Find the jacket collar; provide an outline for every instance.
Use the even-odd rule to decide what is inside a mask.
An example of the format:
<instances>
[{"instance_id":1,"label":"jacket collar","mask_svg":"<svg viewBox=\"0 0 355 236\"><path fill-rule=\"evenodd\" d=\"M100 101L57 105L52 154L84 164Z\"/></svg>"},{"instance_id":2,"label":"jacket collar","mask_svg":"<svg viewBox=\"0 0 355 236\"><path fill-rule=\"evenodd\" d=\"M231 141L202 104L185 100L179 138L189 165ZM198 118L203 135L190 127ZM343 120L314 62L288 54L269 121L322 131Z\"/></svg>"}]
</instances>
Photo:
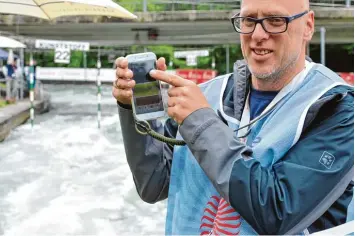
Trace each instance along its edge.
<instances>
[{"instance_id":1,"label":"jacket collar","mask_svg":"<svg viewBox=\"0 0 355 236\"><path fill-rule=\"evenodd\" d=\"M234 68L233 74L234 84L233 98L234 102L234 117L238 120L240 121L242 116L243 111L247 97L248 93L249 93L251 81L250 82L251 74L245 60L240 60L236 61L233 68Z\"/></svg>"}]
</instances>

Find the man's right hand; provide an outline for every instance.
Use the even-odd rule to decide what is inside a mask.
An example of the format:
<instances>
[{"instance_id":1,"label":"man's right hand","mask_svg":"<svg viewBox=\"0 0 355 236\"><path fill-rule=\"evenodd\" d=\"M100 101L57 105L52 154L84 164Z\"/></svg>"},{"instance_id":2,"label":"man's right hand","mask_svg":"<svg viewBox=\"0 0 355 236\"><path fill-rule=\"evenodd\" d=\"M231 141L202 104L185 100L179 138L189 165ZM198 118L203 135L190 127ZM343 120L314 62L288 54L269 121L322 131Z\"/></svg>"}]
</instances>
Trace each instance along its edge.
<instances>
[{"instance_id":1,"label":"man's right hand","mask_svg":"<svg viewBox=\"0 0 355 236\"><path fill-rule=\"evenodd\" d=\"M121 57L117 59L115 63L116 67L116 79L113 84L113 88L112 93L118 102L123 103L121 104L131 105L131 100L133 93L132 89L133 89L136 83L135 82L132 78L133 78L133 72L129 69L128 68L128 61L125 57ZM165 71L167 68L165 62L165 58L162 57L158 59L156 64L157 70L160 70Z\"/></svg>"}]
</instances>

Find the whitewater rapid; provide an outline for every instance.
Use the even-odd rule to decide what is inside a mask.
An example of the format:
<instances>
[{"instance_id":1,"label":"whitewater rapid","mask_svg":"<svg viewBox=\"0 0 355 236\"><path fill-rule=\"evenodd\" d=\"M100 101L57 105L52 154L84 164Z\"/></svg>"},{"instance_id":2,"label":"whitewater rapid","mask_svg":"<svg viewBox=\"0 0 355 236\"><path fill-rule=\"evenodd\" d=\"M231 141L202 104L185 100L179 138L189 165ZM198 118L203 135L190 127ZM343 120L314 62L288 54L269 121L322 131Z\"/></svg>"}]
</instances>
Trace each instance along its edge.
<instances>
[{"instance_id":1,"label":"whitewater rapid","mask_svg":"<svg viewBox=\"0 0 355 236\"><path fill-rule=\"evenodd\" d=\"M111 86L103 86L102 113L101 130L97 124L97 107L96 88L94 84L89 85L46 85L45 89L50 92L53 107L50 112L35 117L35 125L32 129L29 122L15 129L7 139L0 144L0 234L11 235L98 235L106 236L115 235L164 235L166 205L165 201L153 205L145 203L138 197L125 156L116 104L111 94Z\"/></svg>"}]
</instances>

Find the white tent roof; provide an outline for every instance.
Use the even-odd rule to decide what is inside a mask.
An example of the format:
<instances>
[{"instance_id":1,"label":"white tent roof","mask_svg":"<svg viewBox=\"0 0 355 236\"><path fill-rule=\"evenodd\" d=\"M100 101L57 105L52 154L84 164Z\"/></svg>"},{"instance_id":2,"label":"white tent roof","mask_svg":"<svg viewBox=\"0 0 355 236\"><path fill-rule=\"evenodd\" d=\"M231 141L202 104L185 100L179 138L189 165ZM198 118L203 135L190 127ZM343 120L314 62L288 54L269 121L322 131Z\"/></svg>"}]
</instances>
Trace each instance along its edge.
<instances>
[{"instance_id":1,"label":"white tent roof","mask_svg":"<svg viewBox=\"0 0 355 236\"><path fill-rule=\"evenodd\" d=\"M2 36L0 36L0 48L26 48L26 45L22 43L11 38L6 37Z\"/></svg>"}]
</instances>

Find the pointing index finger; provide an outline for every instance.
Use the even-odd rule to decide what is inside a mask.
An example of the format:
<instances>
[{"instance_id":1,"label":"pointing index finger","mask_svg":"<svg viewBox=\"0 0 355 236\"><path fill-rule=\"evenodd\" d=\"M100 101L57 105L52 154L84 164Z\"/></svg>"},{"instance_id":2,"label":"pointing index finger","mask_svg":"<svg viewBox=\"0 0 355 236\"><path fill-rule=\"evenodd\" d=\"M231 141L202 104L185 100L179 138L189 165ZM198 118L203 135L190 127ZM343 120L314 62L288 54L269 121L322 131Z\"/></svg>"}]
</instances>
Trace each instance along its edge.
<instances>
[{"instance_id":1,"label":"pointing index finger","mask_svg":"<svg viewBox=\"0 0 355 236\"><path fill-rule=\"evenodd\" d=\"M191 81L184 79L180 77L163 71L155 70L151 70L150 73L151 76L156 79L167 83L176 87L181 87L186 86L191 84Z\"/></svg>"},{"instance_id":2,"label":"pointing index finger","mask_svg":"<svg viewBox=\"0 0 355 236\"><path fill-rule=\"evenodd\" d=\"M116 67L124 68L128 67L128 61L127 59L123 57L120 57L116 59L115 63Z\"/></svg>"}]
</instances>

